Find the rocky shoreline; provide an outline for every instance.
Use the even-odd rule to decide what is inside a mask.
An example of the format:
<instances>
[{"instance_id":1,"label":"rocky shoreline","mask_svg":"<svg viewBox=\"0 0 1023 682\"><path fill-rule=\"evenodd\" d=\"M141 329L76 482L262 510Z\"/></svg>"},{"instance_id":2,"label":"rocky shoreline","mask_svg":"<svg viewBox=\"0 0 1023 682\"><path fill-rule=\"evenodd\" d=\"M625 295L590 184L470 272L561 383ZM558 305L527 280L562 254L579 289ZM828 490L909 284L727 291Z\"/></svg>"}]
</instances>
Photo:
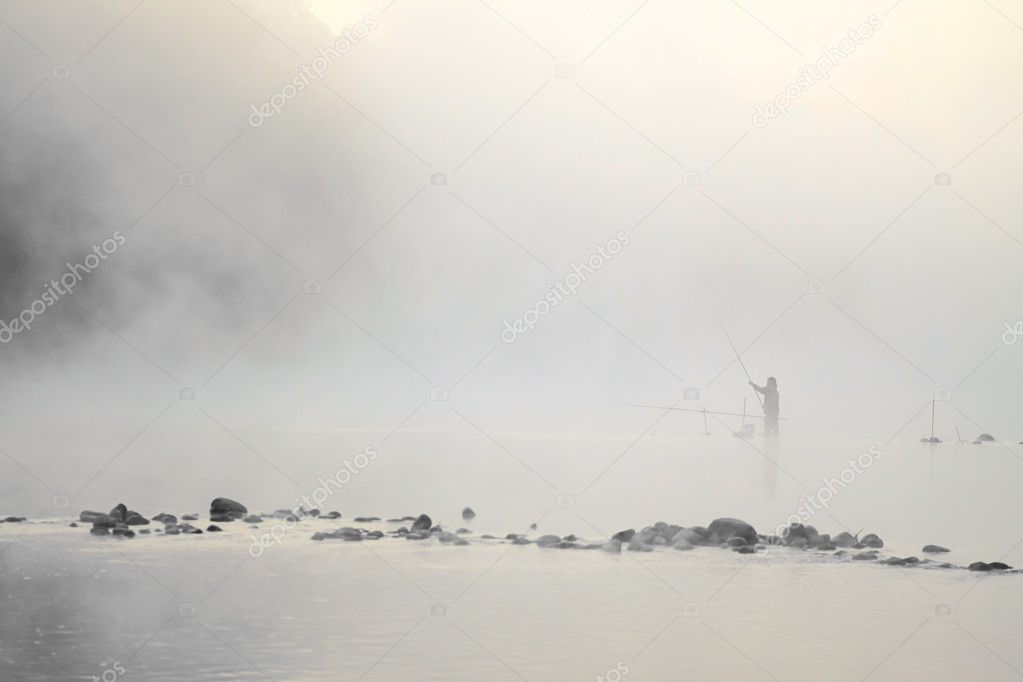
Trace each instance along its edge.
<instances>
[{"instance_id":1,"label":"rocky shoreline","mask_svg":"<svg viewBox=\"0 0 1023 682\"><path fill-rule=\"evenodd\" d=\"M508 533L501 537L485 534L476 536L472 530L463 527L451 532L425 514L383 520L378 517L354 517L353 523L376 523L403 524L388 532L351 526L312 532L311 541L339 540L345 542L377 541L387 538L420 541L436 539L439 543L461 546L470 545L470 540L536 546L543 549L597 550L610 553L631 552L651 552L659 548L688 551L701 547L715 547L743 554L760 554L776 547L805 551L842 560L872 562L889 566L961 569L978 572L1017 573L1021 571L999 561L958 565L915 556L882 555L884 541L872 532L861 538L844 531L834 536L818 532L813 526L794 523L783 529L780 535L761 534L749 523L735 518L717 518L707 526L683 526L660 521L639 530L632 528L620 531L603 541L587 542L573 535L563 536L546 534L533 538L524 533ZM148 518L120 503L107 512L82 511L72 528L91 524L89 532L96 536L129 539L139 535L195 535L223 531L219 524L239 521L255 529L272 522L272 530L263 537L279 544L281 535L307 520L334 521L342 518L341 512L298 509L280 509L270 513L250 513L246 505L221 496L211 501L206 530L188 522L200 520L197 514L176 515L164 512ZM940 555L951 550L929 543L920 549L923 555ZM477 514L467 506L462 513L462 520L472 522ZM1 523L23 523L25 517L8 516Z\"/></svg>"}]
</instances>

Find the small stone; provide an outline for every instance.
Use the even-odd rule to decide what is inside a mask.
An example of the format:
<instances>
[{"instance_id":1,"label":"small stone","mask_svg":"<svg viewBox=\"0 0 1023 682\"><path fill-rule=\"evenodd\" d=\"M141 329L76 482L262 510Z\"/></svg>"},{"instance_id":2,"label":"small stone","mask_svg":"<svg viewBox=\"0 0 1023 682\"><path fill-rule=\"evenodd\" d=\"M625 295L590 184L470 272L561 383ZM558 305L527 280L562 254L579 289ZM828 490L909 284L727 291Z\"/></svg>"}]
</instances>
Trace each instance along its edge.
<instances>
[{"instance_id":1,"label":"small stone","mask_svg":"<svg viewBox=\"0 0 1023 682\"><path fill-rule=\"evenodd\" d=\"M462 511L462 518L465 520L471 520L475 518L476 514L471 507L465 507Z\"/></svg>"},{"instance_id":2,"label":"small stone","mask_svg":"<svg viewBox=\"0 0 1023 682\"><path fill-rule=\"evenodd\" d=\"M921 551L924 553L946 553L950 551L949 549L938 545L928 544L923 547Z\"/></svg>"},{"instance_id":3,"label":"small stone","mask_svg":"<svg viewBox=\"0 0 1023 682\"><path fill-rule=\"evenodd\" d=\"M558 544L562 541L560 537L556 535L544 535L537 539L537 545L541 547L549 547L554 546Z\"/></svg>"},{"instance_id":4,"label":"small stone","mask_svg":"<svg viewBox=\"0 0 1023 682\"><path fill-rule=\"evenodd\" d=\"M882 548L884 544L880 537L875 534L868 534L860 541L864 546L872 548Z\"/></svg>"},{"instance_id":5,"label":"small stone","mask_svg":"<svg viewBox=\"0 0 1023 682\"><path fill-rule=\"evenodd\" d=\"M433 524L429 516L425 514L421 514L418 518L415 519L411 528L412 531L425 531L430 529Z\"/></svg>"},{"instance_id":6,"label":"small stone","mask_svg":"<svg viewBox=\"0 0 1023 682\"><path fill-rule=\"evenodd\" d=\"M109 529L106 527L99 526L101 527L94 526L94 527L90 529L90 533L94 535L104 536L109 535Z\"/></svg>"},{"instance_id":7,"label":"small stone","mask_svg":"<svg viewBox=\"0 0 1023 682\"><path fill-rule=\"evenodd\" d=\"M216 525L212 524L210 524L206 529L207 532L222 532L222 528Z\"/></svg>"},{"instance_id":8,"label":"small stone","mask_svg":"<svg viewBox=\"0 0 1023 682\"><path fill-rule=\"evenodd\" d=\"M111 531L114 536L124 537L127 538L131 538L135 537L135 532L126 528L115 528Z\"/></svg>"},{"instance_id":9,"label":"small stone","mask_svg":"<svg viewBox=\"0 0 1023 682\"><path fill-rule=\"evenodd\" d=\"M617 541L621 543L627 543L632 540L636 533L635 529L629 529L621 531L614 534L611 539Z\"/></svg>"}]
</instances>

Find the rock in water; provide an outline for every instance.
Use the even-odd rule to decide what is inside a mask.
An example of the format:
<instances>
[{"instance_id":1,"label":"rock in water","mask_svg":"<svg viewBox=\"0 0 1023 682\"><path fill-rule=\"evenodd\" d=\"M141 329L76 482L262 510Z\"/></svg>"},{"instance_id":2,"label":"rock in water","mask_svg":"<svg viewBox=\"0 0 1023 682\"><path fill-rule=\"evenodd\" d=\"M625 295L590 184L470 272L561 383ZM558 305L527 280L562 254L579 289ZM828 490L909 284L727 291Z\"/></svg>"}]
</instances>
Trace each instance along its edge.
<instances>
[{"instance_id":1,"label":"rock in water","mask_svg":"<svg viewBox=\"0 0 1023 682\"><path fill-rule=\"evenodd\" d=\"M984 432L977 437L977 441L984 442L994 442L995 440L993 436Z\"/></svg>"},{"instance_id":2,"label":"rock in water","mask_svg":"<svg viewBox=\"0 0 1023 682\"><path fill-rule=\"evenodd\" d=\"M462 518L465 520L470 520L475 518L476 514L471 507L465 507L462 511Z\"/></svg>"},{"instance_id":3,"label":"rock in water","mask_svg":"<svg viewBox=\"0 0 1023 682\"><path fill-rule=\"evenodd\" d=\"M673 549L680 550L690 550L694 549L693 545L684 537L678 537L681 535L681 531L676 537L675 541L671 545Z\"/></svg>"},{"instance_id":4,"label":"rock in water","mask_svg":"<svg viewBox=\"0 0 1023 682\"><path fill-rule=\"evenodd\" d=\"M127 538L131 538L135 537L135 532L129 529L125 528L121 528L114 528L111 532L114 536L118 536Z\"/></svg>"},{"instance_id":5,"label":"rock in water","mask_svg":"<svg viewBox=\"0 0 1023 682\"><path fill-rule=\"evenodd\" d=\"M938 545L928 544L923 547L921 551L924 553L946 553L950 551L949 549Z\"/></svg>"},{"instance_id":6,"label":"rock in water","mask_svg":"<svg viewBox=\"0 0 1023 682\"><path fill-rule=\"evenodd\" d=\"M994 570L1009 570L1011 567L1001 562L993 562L989 563L981 562L974 562L968 566L970 571L982 571L986 572Z\"/></svg>"},{"instance_id":7,"label":"rock in water","mask_svg":"<svg viewBox=\"0 0 1023 682\"><path fill-rule=\"evenodd\" d=\"M113 528L118 524L118 520L112 516L104 514L96 514L89 517L89 519L95 528Z\"/></svg>"},{"instance_id":8,"label":"rock in water","mask_svg":"<svg viewBox=\"0 0 1023 682\"><path fill-rule=\"evenodd\" d=\"M851 547L858 543L855 537L849 533L843 531L834 538L831 543L839 547Z\"/></svg>"},{"instance_id":9,"label":"rock in water","mask_svg":"<svg viewBox=\"0 0 1023 682\"><path fill-rule=\"evenodd\" d=\"M130 526L133 525L147 525L151 522L138 513L129 512L129 513L125 520L125 523Z\"/></svg>"},{"instance_id":10,"label":"rock in water","mask_svg":"<svg viewBox=\"0 0 1023 682\"><path fill-rule=\"evenodd\" d=\"M544 535L539 537L536 542L539 547L552 547L558 545L562 541L560 537L556 535Z\"/></svg>"},{"instance_id":11,"label":"rock in water","mask_svg":"<svg viewBox=\"0 0 1023 682\"><path fill-rule=\"evenodd\" d=\"M216 525L211 524L207 527L206 531L209 532L222 532L222 528Z\"/></svg>"},{"instance_id":12,"label":"rock in water","mask_svg":"<svg viewBox=\"0 0 1023 682\"><path fill-rule=\"evenodd\" d=\"M128 511L127 507L123 503L119 503L112 509L109 515L116 518L120 521L125 521L128 515Z\"/></svg>"},{"instance_id":13,"label":"rock in water","mask_svg":"<svg viewBox=\"0 0 1023 682\"><path fill-rule=\"evenodd\" d=\"M428 531L433 524L431 519L427 514L422 514L417 518L416 518L411 528L411 532L422 531Z\"/></svg>"},{"instance_id":14,"label":"rock in water","mask_svg":"<svg viewBox=\"0 0 1023 682\"><path fill-rule=\"evenodd\" d=\"M872 533L865 536L861 541L864 546L872 548L883 548L884 544L880 537Z\"/></svg>"},{"instance_id":15,"label":"rock in water","mask_svg":"<svg viewBox=\"0 0 1023 682\"><path fill-rule=\"evenodd\" d=\"M621 531L614 534L611 539L619 542L620 543L626 543L630 542L636 533L635 529L629 529Z\"/></svg>"},{"instance_id":16,"label":"rock in water","mask_svg":"<svg viewBox=\"0 0 1023 682\"><path fill-rule=\"evenodd\" d=\"M11 523L18 523L26 521L26 517L7 516L9 517L4 518L2 522Z\"/></svg>"},{"instance_id":17,"label":"rock in water","mask_svg":"<svg viewBox=\"0 0 1023 682\"><path fill-rule=\"evenodd\" d=\"M240 503L230 499L218 497L211 501L210 510L210 515L240 515L236 518L241 518L248 513L248 509Z\"/></svg>"},{"instance_id":18,"label":"rock in water","mask_svg":"<svg viewBox=\"0 0 1023 682\"><path fill-rule=\"evenodd\" d=\"M712 543L717 544L724 542L733 537L739 537L745 540L750 544L756 543L758 539L756 531L749 523L733 518L720 518L714 520L709 527Z\"/></svg>"},{"instance_id":19,"label":"rock in water","mask_svg":"<svg viewBox=\"0 0 1023 682\"><path fill-rule=\"evenodd\" d=\"M166 524L176 523L178 519L175 515L166 513L161 513L151 518L153 519L151 520Z\"/></svg>"},{"instance_id":20,"label":"rock in water","mask_svg":"<svg viewBox=\"0 0 1023 682\"><path fill-rule=\"evenodd\" d=\"M95 526L90 530L90 534L103 536L109 535L109 531L107 527L100 527Z\"/></svg>"}]
</instances>

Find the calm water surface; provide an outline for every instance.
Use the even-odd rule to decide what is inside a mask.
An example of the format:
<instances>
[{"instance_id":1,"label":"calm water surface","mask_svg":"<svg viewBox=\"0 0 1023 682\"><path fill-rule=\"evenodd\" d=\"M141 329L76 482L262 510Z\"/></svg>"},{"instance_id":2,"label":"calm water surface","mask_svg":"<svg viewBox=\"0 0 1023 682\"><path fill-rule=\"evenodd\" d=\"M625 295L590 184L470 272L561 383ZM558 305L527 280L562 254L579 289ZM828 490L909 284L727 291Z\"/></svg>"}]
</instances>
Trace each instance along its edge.
<instances>
[{"instance_id":1,"label":"calm water surface","mask_svg":"<svg viewBox=\"0 0 1023 682\"><path fill-rule=\"evenodd\" d=\"M1020 679L1023 668L1023 575L982 575L959 570L903 569L822 557L815 553L773 548L763 555L741 555L712 548L612 555L596 551L547 550L476 539L468 547L388 539L363 543L311 542L312 532L350 524L352 515L398 516L426 511L450 528L469 526L475 534L521 532L537 521L539 530L601 540L614 531L661 521L704 525L719 514L745 517L767 533L871 443L799 443L766 450L762 441L654 439L636 445L621 459L588 457L587 443L514 443L540 475L553 481L582 470L583 485L517 494L513 482L524 466L512 459L507 481L494 481L490 469L458 470L464 450L425 462L414 458L380 463L412 475L391 478L408 501L399 508L371 503L397 494L354 485L337 493L323 506L344 513L342 521L306 520L257 558L250 555L252 529L241 523L224 524L225 533L127 540L98 539L62 520L0 525L0 679L282 680L595 680L762 679L797 680ZM1016 495L1023 478L1023 465L1008 446L926 446L893 443L810 521L825 531L876 532L886 539L886 552L906 557L928 542L949 546L953 563L1000 560L1023 566L1023 528ZM463 504L473 504L479 515L471 524L458 517Z\"/></svg>"}]
</instances>

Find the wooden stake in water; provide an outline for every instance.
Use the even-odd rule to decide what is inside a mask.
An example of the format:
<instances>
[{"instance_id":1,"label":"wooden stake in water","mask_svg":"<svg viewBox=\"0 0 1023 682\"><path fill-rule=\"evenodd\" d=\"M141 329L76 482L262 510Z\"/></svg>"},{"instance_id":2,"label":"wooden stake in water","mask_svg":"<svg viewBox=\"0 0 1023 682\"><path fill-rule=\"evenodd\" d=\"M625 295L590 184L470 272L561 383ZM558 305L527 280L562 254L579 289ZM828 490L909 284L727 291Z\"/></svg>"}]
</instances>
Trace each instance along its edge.
<instances>
[{"instance_id":1,"label":"wooden stake in water","mask_svg":"<svg viewBox=\"0 0 1023 682\"><path fill-rule=\"evenodd\" d=\"M933 442L934 436L935 411L935 406L936 400L932 397L932 409L931 432L931 439Z\"/></svg>"}]
</instances>

